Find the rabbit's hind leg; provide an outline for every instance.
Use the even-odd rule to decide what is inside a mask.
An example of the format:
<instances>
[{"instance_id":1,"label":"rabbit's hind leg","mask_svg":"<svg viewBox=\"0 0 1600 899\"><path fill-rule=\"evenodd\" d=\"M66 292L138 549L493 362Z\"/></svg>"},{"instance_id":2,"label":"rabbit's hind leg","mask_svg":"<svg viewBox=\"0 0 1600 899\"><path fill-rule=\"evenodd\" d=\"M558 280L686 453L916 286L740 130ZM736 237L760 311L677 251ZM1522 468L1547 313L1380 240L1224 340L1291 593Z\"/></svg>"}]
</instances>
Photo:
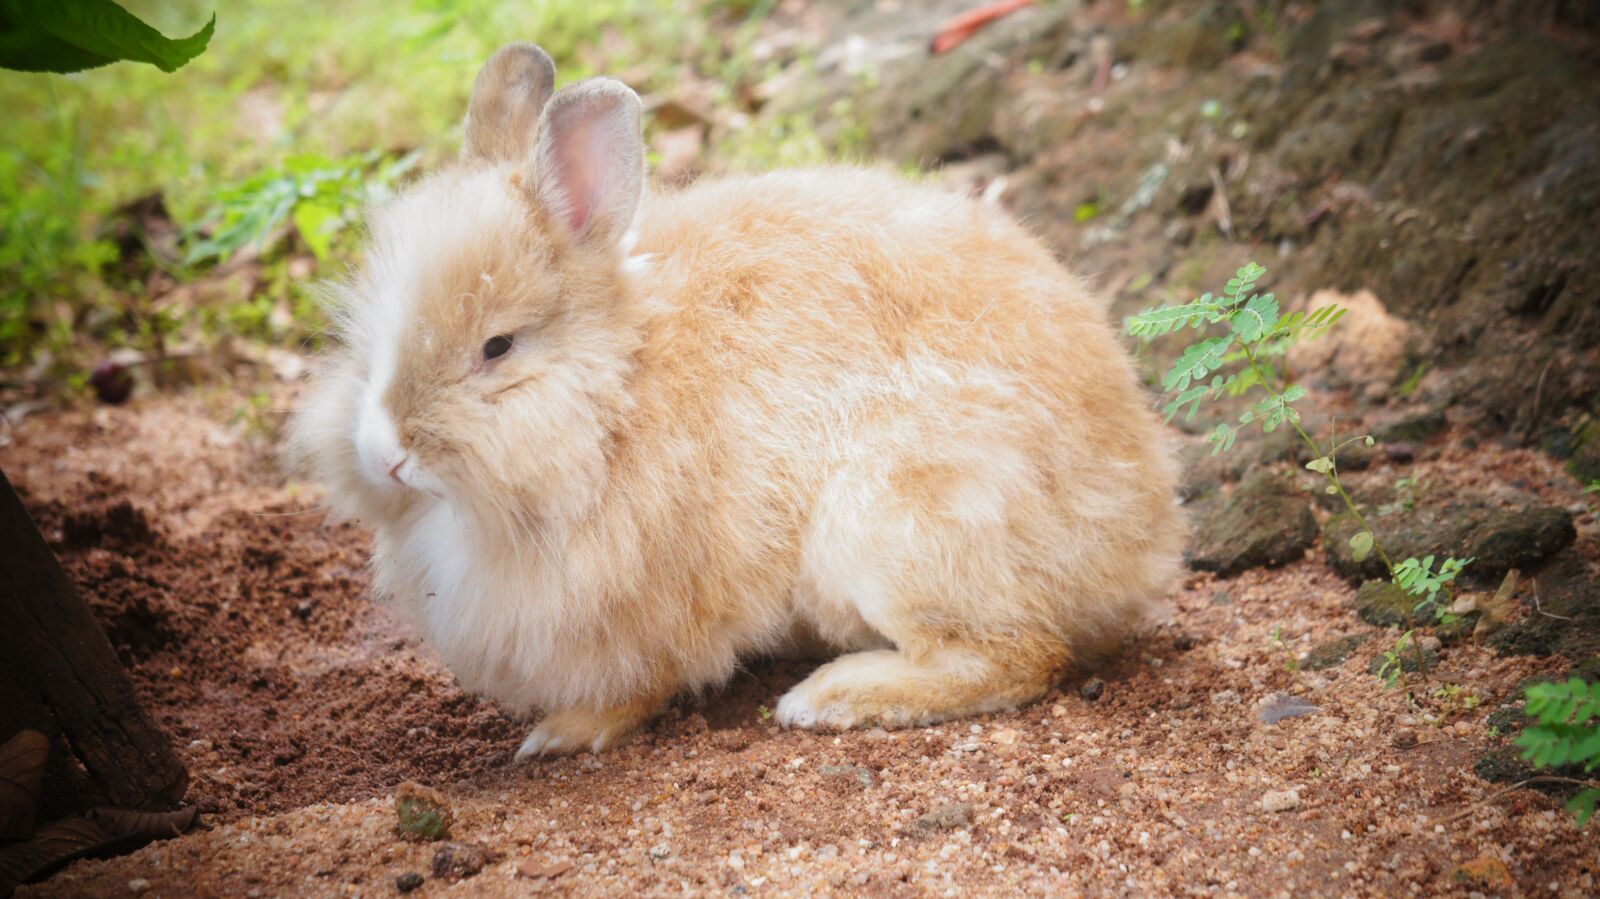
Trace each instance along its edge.
<instances>
[{"instance_id":1,"label":"rabbit's hind leg","mask_svg":"<svg viewBox=\"0 0 1600 899\"><path fill-rule=\"evenodd\" d=\"M982 647L947 645L908 652L904 650L878 650L847 654L822 667L783 696L776 709L776 718L785 726L834 730L877 725L888 728L919 726L958 717L1015 708L1039 698L1047 692L1065 667L1064 653L1020 653L1015 645L991 653Z\"/></svg>"}]
</instances>

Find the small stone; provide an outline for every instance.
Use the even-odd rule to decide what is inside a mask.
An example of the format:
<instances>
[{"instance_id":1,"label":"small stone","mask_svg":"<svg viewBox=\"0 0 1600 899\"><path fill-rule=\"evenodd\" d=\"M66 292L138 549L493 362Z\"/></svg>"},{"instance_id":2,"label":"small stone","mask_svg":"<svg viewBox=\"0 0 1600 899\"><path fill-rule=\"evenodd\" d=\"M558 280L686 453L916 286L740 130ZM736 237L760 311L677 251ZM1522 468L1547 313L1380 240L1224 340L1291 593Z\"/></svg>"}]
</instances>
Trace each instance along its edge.
<instances>
[{"instance_id":1,"label":"small stone","mask_svg":"<svg viewBox=\"0 0 1600 899\"><path fill-rule=\"evenodd\" d=\"M1174 648L1180 652L1187 652L1193 650L1199 643L1199 639L1191 635L1186 633L1177 635L1174 639Z\"/></svg>"},{"instance_id":2,"label":"small stone","mask_svg":"<svg viewBox=\"0 0 1600 899\"><path fill-rule=\"evenodd\" d=\"M424 884L424 877L420 874L416 872L406 872L399 875L395 881L395 887L398 892L403 893L410 893Z\"/></svg>"},{"instance_id":3,"label":"small stone","mask_svg":"<svg viewBox=\"0 0 1600 899\"><path fill-rule=\"evenodd\" d=\"M1415 445L1408 441L1397 441L1383 445L1385 454L1389 461L1398 464L1407 464L1415 460L1417 450Z\"/></svg>"},{"instance_id":4,"label":"small stone","mask_svg":"<svg viewBox=\"0 0 1600 899\"><path fill-rule=\"evenodd\" d=\"M1414 730L1404 729L1395 733L1391 739L1391 743L1395 748L1406 749L1414 748L1420 742L1417 734Z\"/></svg>"},{"instance_id":5,"label":"small stone","mask_svg":"<svg viewBox=\"0 0 1600 899\"><path fill-rule=\"evenodd\" d=\"M1312 670L1322 670L1338 666L1344 663L1354 651L1368 639L1365 635L1354 634L1327 641L1317 645L1308 652L1303 663L1305 668Z\"/></svg>"},{"instance_id":6,"label":"small stone","mask_svg":"<svg viewBox=\"0 0 1600 899\"><path fill-rule=\"evenodd\" d=\"M441 793L430 788L408 781L397 787L395 804L398 821L397 829L401 836L408 839L434 840L449 839L453 816L450 807Z\"/></svg>"},{"instance_id":7,"label":"small stone","mask_svg":"<svg viewBox=\"0 0 1600 899\"><path fill-rule=\"evenodd\" d=\"M1284 693L1277 693L1263 701L1258 708L1258 716L1264 724L1275 724L1284 719L1309 715L1322 711L1321 707L1309 703L1297 697Z\"/></svg>"},{"instance_id":8,"label":"small stone","mask_svg":"<svg viewBox=\"0 0 1600 899\"><path fill-rule=\"evenodd\" d=\"M560 876L573 868L573 863L569 861L560 861L547 864L538 864L531 860L525 860L518 863L516 870L519 876L531 879L553 879Z\"/></svg>"},{"instance_id":9,"label":"small stone","mask_svg":"<svg viewBox=\"0 0 1600 899\"><path fill-rule=\"evenodd\" d=\"M1092 702L1101 698L1104 693L1106 686L1105 682L1098 678L1090 678L1083 683L1079 688L1079 694L1084 700Z\"/></svg>"},{"instance_id":10,"label":"small stone","mask_svg":"<svg viewBox=\"0 0 1600 899\"><path fill-rule=\"evenodd\" d=\"M994 732L989 738L991 742L1004 746L1015 745L1020 738L1020 734L1014 729L1007 728Z\"/></svg>"},{"instance_id":11,"label":"small stone","mask_svg":"<svg viewBox=\"0 0 1600 899\"><path fill-rule=\"evenodd\" d=\"M435 877L443 879L461 879L470 877L482 870L489 860L489 853L484 846L474 843L468 844L451 842L439 847L432 858L432 870Z\"/></svg>"},{"instance_id":12,"label":"small stone","mask_svg":"<svg viewBox=\"0 0 1600 899\"><path fill-rule=\"evenodd\" d=\"M971 803L946 803L910 822L904 828L904 832L910 837L925 837L940 832L952 830L969 825L973 819L974 807Z\"/></svg>"},{"instance_id":13,"label":"small stone","mask_svg":"<svg viewBox=\"0 0 1600 899\"><path fill-rule=\"evenodd\" d=\"M863 788L871 788L875 783L874 775L870 770L862 766L848 764L846 765L824 765L819 768L819 772L823 777L853 780L859 782Z\"/></svg>"},{"instance_id":14,"label":"small stone","mask_svg":"<svg viewBox=\"0 0 1600 899\"><path fill-rule=\"evenodd\" d=\"M1457 867L1453 873L1453 879L1458 883L1473 885L1499 891L1509 890L1515 886L1515 882L1505 864L1497 858L1487 855L1482 855Z\"/></svg>"},{"instance_id":15,"label":"small stone","mask_svg":"<svg viewBox=\"0 0 1600 899\"><path fill-rule=\"evenodd\" d=\"M651 858L659 861L668 858L672 853L670 845L665 842L661 842L651 847L649 851Z\"/></svg>"},{"instance_id":16,"label":"small stone","mask_svg":"<svg viewBox=\"0 0 1600 899\"><path fill-rule=\"evenodd\" d=\"M1377 627L1398 627L1407 625L1412 619L1415 607L1421 600L1390 580L1370 580L1363 583L1358 590L1354 603L1358 616L1364 621Z\"/></svg>"},{"instance_id":17,"label":"small stone","mask_svg":"<svg viewBox=\"0 0 1600 899\"><path fill-rule=\"evenodd\" d=\"M1261 797L1261 805L1264 811L1272 813L1291 811L1300 807L1300 797L1295 789L1280 791L1268 791Z\"/></svg>"},{"instance_id":18,"label":"small stone","mask_svg":"<svg viewBox=\"0 0 1600 899\"><path fill-rule=\"evenodd\" d=\"M148 880L139 878L129 880L127 885L130 892L136 895L142 894L150 889L151 885Z\"/></svg>"}]
</instances>

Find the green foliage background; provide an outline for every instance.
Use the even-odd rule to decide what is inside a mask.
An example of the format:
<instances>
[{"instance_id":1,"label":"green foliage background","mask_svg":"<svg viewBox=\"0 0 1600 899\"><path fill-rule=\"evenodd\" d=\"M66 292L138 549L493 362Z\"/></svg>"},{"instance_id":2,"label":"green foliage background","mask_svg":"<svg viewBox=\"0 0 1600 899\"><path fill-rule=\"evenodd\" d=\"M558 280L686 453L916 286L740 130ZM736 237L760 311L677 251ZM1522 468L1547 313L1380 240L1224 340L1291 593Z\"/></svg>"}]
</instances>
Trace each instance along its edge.
<instances>
[{"instance_id":1,"label":"green foliage background","mask_svg":"<svg viewBox=\"0 0 1600 899\"><path fill-rule=\"evenodd\" d=\"M161 335L197 338L223 331L279 341L304 339L320 329L307 278L286 278L282 254L258 243L288 221L305 233L297 247L328 263L317 275L336 274L354 250L354 224L365 201L393 187L415 166L432 164L454 153L471 80L487 55L511 39L537 40L556 58L563 82L606 69L644 90L671 85L687 69L729 53L711 42L705 15L750 15L738 4L658 0L422 0L412 3L348 0L332 5L312 0L127 0L126 9L169 36L188 34L215 11L218 25L208 50L172 75L146 65L116 64L66 76L0 71L0 239L0 374L33 365L31 376L77 377L106 346L142 346ZM170 302L144 296L140 280L116 278L117 250L102 224L122 204L157 192L184 236L177 257L148 259L178 283L201 279L238 249L264 250L266 292L211 290ZM263 307L287 304L293 315L266 315Z\"/></svg>"}]
</instances>

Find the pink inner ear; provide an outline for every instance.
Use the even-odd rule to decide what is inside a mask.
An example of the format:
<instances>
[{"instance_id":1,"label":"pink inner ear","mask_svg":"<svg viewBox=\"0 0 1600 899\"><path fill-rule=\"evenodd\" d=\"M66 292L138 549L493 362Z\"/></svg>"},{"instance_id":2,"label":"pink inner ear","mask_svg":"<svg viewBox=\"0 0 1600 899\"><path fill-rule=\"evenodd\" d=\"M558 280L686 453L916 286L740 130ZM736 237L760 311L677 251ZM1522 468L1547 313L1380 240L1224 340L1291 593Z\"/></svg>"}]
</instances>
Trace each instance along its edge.
<instances>
[{"instance_id":1,"label":"pink inner ear","mask_svg":"<svg viewBox=\"0 0 1600 899\"><path fill-rule=\"evenodd\" d=\"M574 126L561 137L557 149L557 166L558 182L567 204L567 222L574 234L582 234L596 208L601 204L606 154L604 129L597 127L593 121L582 121Z\"/></svg>"}]
</instances>

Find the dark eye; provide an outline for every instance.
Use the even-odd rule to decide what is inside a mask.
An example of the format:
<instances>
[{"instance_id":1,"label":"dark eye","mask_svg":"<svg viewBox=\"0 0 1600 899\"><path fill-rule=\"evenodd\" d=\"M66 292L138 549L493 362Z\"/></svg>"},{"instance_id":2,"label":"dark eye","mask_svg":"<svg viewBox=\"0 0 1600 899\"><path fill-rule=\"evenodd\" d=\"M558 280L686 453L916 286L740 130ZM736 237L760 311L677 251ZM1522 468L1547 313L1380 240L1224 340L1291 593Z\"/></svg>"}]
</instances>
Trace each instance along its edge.
<instances>
[{"instance_id":1,"label":"dark eye","mask_svg":"<svg viewBox=\"0 0 1600 899\"><path fill-rule=\"evenodd\" d=\"M483 354L486 361L503 355L512 348L512 337L508 335L497 335L486 341L483 347Z\"/></svg>"}]
</instances>

